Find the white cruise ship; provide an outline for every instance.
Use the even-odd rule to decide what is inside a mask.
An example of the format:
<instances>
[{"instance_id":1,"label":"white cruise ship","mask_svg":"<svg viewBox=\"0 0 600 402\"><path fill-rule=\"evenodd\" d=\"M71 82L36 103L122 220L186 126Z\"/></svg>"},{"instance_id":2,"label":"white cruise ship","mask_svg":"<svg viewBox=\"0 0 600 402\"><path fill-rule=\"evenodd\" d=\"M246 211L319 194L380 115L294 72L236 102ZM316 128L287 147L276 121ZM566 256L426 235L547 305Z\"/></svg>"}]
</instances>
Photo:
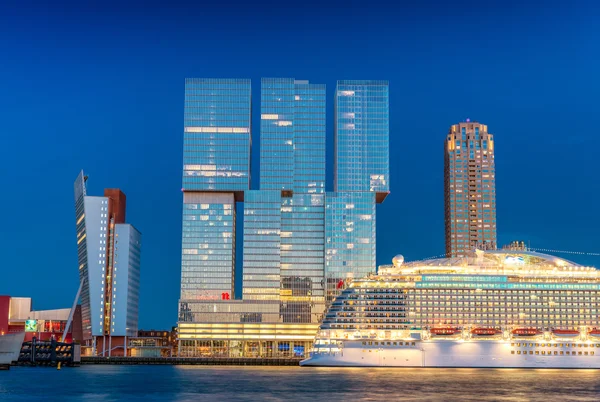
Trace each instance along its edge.
<instances>
[{"instance_id":1,"label":"white cruise ship","mask_svg":"<svg viewBox=\"0 0 600 402\"><path fill-rule=\"evenodd\" d=\"M300 363L304 366L386 366L409 367L487 367L510 368L600 368L600 271L552 256L522 249L507 249L495 251L476 251L470 257L427 260L404 264L402 256L394 258L393 265L380 267L378 274L350 282L330 307L319 330L310 357Z\"/></svg>"}]
</instances>

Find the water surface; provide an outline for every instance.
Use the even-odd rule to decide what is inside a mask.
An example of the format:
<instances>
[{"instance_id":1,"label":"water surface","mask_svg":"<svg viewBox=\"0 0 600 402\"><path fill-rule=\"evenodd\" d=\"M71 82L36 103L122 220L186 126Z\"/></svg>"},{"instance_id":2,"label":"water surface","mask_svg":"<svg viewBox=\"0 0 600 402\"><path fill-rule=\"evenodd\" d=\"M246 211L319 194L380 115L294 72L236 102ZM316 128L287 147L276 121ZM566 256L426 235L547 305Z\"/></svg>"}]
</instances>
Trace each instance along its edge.
<instances>
[{"instance_id":1,"label":"water surface","mask_svg":"<svg viewBox=\"0 0 600 402\"><path fill-rule=\"evenodd\" d=\"M43 400L86 401L276 401L392 401L396 400L415 401L600 401L600 370L420 369L392 368L352 368L185 366L86 366L64 369L16 367L0 373L0 400L15 401Z\"/></svg>"}]
</instances>

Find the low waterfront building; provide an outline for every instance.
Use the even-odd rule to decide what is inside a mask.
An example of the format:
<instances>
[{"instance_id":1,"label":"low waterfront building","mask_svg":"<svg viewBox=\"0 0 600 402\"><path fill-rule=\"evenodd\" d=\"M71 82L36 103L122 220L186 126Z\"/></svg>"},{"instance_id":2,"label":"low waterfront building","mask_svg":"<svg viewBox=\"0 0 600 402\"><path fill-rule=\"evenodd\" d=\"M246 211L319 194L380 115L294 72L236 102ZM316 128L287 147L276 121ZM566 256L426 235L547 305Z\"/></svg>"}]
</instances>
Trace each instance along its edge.
<instances>
[{"instance_id":1,"label":"low waterfront building","mask_svg":"<svg viewBox=\"0 0 600 402\"><path fill-rule=\"evenodd\" d=\"M46 310L32 310L32 299L28 297L22 297L0 296L0 333L5 334L10 333L25 332L25 341L31 341L34 337L40 341L48 341L52 339L61 340L64 333L71 309L70 308ZM79 305L75 308L72 324L67 332L64 342L76 342L81 343L83 339L81 315L81 309Z\"/></svg>"},{"instance_id":2,"label":"low waterfront building","mask_svg":"<svg viewBox=\"0 0 600 402\"><path fill-rule=\"evenodd\" d=\"M177 355L177 328L173 327L170 331L162 330L139 330L137 337L128 338L128 356L135 357L171 357Z\"/></svg>"}]
</instances>

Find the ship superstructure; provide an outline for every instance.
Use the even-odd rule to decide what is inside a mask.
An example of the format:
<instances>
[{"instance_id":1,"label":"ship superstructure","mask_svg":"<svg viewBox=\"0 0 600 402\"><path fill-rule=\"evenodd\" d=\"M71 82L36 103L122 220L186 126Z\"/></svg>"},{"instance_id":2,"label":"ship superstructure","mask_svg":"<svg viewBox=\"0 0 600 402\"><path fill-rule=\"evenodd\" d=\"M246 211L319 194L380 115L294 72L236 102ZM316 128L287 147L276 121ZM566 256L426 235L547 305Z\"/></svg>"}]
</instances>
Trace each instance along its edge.
<instances>
[{"instance_id":1,"label":"ship superstructure","mask_svg":"<svg viewBox=\"0 0 600 402\"><path fill-rule=\"evenodd\" d=\"M405 264L401 256L395 257L393 265L379 267L378 274L350 282L330 307L319 330L311 357L303 361L301 365L335 365L457 367L600 367L600 271L560 258L527 250L524 246L494 251L477 250L466 257L424 260Z\"/></svg>"}]
</instances>

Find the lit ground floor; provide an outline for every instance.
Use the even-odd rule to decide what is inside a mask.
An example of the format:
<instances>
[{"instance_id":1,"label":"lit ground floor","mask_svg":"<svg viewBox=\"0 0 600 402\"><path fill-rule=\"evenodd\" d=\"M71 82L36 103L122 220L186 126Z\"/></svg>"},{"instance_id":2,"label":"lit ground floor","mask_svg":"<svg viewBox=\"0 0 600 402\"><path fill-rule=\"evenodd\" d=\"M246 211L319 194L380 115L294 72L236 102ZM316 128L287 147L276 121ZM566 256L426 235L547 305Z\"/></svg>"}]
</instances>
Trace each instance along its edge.
<instances>
[{"instance_id":1,"label":"lit ground floor","mask_svg":"<svg viewBox=\"0 0 600 402\"><path fill-rule=\"evenodd\" d=\"M268 358L307 357L312 347L318 328L318 323L227 323L189 323L179 323L178 330L178 357L189 357Z\"/></svg>"},{"instance_id":2,"label":"lit ground floor","mask_svg":"<svg viewBox=\"0 0 600 402\"><path fill-rule=\"evenodd\" d=\"M179 357L217 357L240 358L244 357L249 358L278 358L307 357L313 342L304 340L279 340L275 341L267 340L179 340Z\"/></svg>"},{"instance_id":3,"label":"lit ground floor","mask_svg":"<svg viewBox=\"0 0 600 402\"><path fill-rule=\"evenodd\" d=\"M162 337L143 337L107 336L105 337L99 336L92 339L84 341L81 345L81 350L82 356L115 357L170 357L174 356L173 349L168 340Z\"/></svg>"}]
</instances>

